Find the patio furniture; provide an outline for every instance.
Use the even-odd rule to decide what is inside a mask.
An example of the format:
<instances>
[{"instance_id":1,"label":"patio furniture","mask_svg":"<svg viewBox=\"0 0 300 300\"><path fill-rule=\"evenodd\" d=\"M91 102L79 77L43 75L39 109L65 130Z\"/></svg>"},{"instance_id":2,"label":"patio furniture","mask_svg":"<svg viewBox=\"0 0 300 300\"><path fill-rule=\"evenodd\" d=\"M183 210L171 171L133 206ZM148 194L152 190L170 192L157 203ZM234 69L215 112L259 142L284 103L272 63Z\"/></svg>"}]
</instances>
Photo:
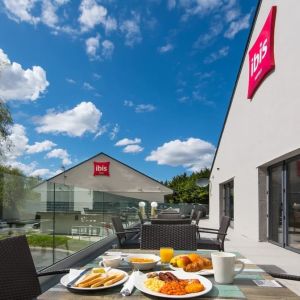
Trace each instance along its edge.
<instances>
[{"instance_id":1,"label":"patio furniture","mask_svg":"<svg viewBox=\"0 0 300 300\"><path fill-rule=\"evenodd\" d=\"M0 277L0 299L32 299L41 294L41 290L38 278L40 276L44 276L68 273L70 271L68 270L55 271L51 272L37 273L34 264L27 241L26 236L22 235L21 236L13 237L0 240L0 264L1 268Z\"/></svg>"},{"instance_id":2,"label":"patio furniture","mask_svg":"<svg viewBox=\"0 0 300 300\"><path fill-rule=\"evenodd\" d=\"M213 249L221 251L224 251L224 243L228 228L230 224L230 218L227 216L223 216L221 220L220 229L204 228L202 227L198 228L198 232L199 238L197 241L198 248L203 249ZM201 233L206 233L213 234L217 235L217 237L213 239L209 238L202 238L200 234Z\"/></svg>"},{"instance_id":3,"label":"patio furniture","mask_svg":"<svg viewBox=\"0 0 300 300\"><path fill-rule=\"evenodd\" d=\"M115 233L117 236L120 248L138 248L140 247L140 243L139 239L140 235L140 229L138 228L126 229L124 228L121 220L120 217L116 216L111 218L112 223L115 230Z\"/></svg>"},{"instance_id":4,"label":"patio furniture","mask_svg":"<svg viewBox=\"0 0 300 300\"><path fill-rule=\"evenodd\" d=\"M196 235L197 230L195 225L187 224L178 225L172 224L168 225L152 224L143 224L141 232L141 249L160 249L160 247L171 247L177 250L197 250Z\"/></svg>"},{"instance_id":5,"label":"patio furniture","mask_svg":"<svg viewBox=\"0 0 300 300\"><path fill-rule=\"evenodd\" d=\"M197 213L197 215L195 219L195 224L197 227L198 228L199 226L200 220L203 215L203 213L200 209ZM198 230L197 231L199 237L200 237L199 234Z\"/></svg>"},{"instance_id":6,"label":"patio furniture","mask_svg":"<svg viewBox=\"0 0 300 300\"><path fill-rule=\"evenodd\" d=\"M158 214L157 218L160 219L181 219L181 215L178 213L173 213L169 214L165 213L161 214L162 213Z\"/></svg>"},{"instance_id":7,"label":"patio furniture","mask_svg":"<svg viewBox=\"0 0 300 300\"><path fill-rule=\"evenodd\" d=\"M192 209L190 213L190 220L192 221L194 219L195 215L195 209Z\"/></svg>"},{"instance_id":8,"label":"patio furniture","mask_svg":"<svg viewBox=\"0 0 300 300\"><path fill-rule=\"evenodd\" d=\"M300 299L298 296L284 285L280 288L265 288L259 287L253 282L252 278L272 280L275 279L256 265L246 259L245 264L245 269L239 278L235 280L233 284L225 284L221 285L215 284L213 276L206 277L214 284L212 291L204 296L195 298L196 299L254 299L277 300L287 299L292 300ZM95 300L104 299L108 300L121 299L120 291L122 286L111 288L106 290L92 291L83 291L79 293L73 293L69 290L58 283L37 298L40 300L62 300L66 299L79 300ZM124 298L135 300L164 299L150 296L135 289L130 296ZM159 250L141 250L123 249L122 253L154 254L159 255ZM169 270L167 265L158 264L153 271L165 271ZM198 250L197 253L209 258L212 251L208 250ZM97 267L99 263L99 258L89 263L87 267ZM131 272L131 266L123 264L121 268L125 271ZM246 258L241 255L242 254L236 253L238 259ZM111 249L107 251L120 251L118 250ZM252 272L248 272L250 268Z\"/></svg>"},{"instance_id":9,"label":"patio furniture","mask_svg":"<svg viewBox=\"0 0 300 300\"><path fill-rule=\"evenodd\" d=\"M156 218L158 219L153 219L151 220L151 224L159 224L163 225L178 224L191 224L191 221L188 219L180 219L182 218L178 219L179 218L173 219L160 219Z\"/></svg>"},{"instance_id":10,"label":"patio furniture","mask_svg":"<svg viewBox=\"0 0 300 300\"><path fill-rule=\"evenodd\" d=\"M275 278L285 279L290 280L296 281L300 281L300 276L296 275L294 275L282 273L268 272L269 275Z\"/></svg>"}]
</instances>

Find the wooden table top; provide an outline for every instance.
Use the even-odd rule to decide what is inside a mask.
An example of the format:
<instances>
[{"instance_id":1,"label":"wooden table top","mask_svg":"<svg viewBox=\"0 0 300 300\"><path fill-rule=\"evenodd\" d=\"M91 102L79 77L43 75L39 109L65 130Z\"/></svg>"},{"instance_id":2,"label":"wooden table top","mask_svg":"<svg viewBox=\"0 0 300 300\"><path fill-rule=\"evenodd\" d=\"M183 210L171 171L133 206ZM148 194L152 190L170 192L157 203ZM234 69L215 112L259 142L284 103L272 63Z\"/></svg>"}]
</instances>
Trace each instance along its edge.
<instances>
[{"instance_id":1,"label":"wooden table top","mask_svg":"<svg viewBox=\"0 0 300 300\"><path fill-rule=\"evenodd\" d=\"M282 299L291 300L299 299L299 297L290 290L281 284L282 287L258 287L252 280L273 280L273 278L264 271L247 259L238 253L236 253L238 258L242 260L245 264L245 268L243 272L235 278L233 284L225 285L215 284L213 275L207 277L213 284L213 289L207 294L200 297L195 297L191 299L201 299L205 300L216 299L235 299L276 300ZM96 291L72 292L59 283L38 297L41 300L48 300L52 299L59 300L92 300L101 298L103 300L111 300L124 298L120 293L122 285L104 290ZM142 293L135 288L132 295L128 296L128 300L147 299L159 299L156 297ZM159 255L159 250L145 250L133 249L127 250L123 249L121 250L109 250L112 251L122 251L122 253L151 253ZM99 262L103 258L99 257L84 267L94 267L98 266ZM212 251L208 250L201 250L196 252L208 258ZM131 273L130 267L124 263L119 268ZM175 251L175 254L182 254L197 251Z\"/></svg>"}]
</instances>

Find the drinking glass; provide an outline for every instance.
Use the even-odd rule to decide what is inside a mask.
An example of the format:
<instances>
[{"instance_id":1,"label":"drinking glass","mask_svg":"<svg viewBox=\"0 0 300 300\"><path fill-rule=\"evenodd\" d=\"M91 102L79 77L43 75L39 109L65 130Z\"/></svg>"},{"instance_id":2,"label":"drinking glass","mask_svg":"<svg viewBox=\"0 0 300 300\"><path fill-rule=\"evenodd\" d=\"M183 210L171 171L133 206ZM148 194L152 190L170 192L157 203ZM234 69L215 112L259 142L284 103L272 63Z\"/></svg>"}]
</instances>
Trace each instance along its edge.
<instances>
[{"instance_id":1,"label":"drinking glass","mask_svg":"<svg viewBox=\"0 0 300 300\"><path fill-rule=\"evenodd\" d=\"M161 263L169 263L171 259L172 259L174 255L174 251L173 248L169 247L161 247L160 249L160 253Z\"/></svg>"}]
</instances>

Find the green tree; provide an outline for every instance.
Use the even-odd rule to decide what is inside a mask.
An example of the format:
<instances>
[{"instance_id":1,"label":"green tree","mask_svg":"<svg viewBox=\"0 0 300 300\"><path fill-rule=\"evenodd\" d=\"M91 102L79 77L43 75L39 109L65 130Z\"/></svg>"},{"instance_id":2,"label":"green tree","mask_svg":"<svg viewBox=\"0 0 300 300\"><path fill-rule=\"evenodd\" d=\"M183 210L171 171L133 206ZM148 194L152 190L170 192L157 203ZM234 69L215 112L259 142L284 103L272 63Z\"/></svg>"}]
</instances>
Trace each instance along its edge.
<instances>
[{"instance_id":1,"label":"green tree","mask_svg":"<svg viewBox=\"0 0 300 300\"><path fill-rule=\"evenodd\" d=\"M4 151L3 146L5 145L8 149L9 151L10 145L10 144L8 140L8 137L10 133L10 128L13 123L13 121L9 110L7 106L4 102L0 101L0 146L0 157L3 157Z\"/></svg>"},{"instance_id":2,"label":"green tree","mask_svg":"<svg viewBox=\"0 0 300 300\"><path fill-rule=\"evenodd\" d=\"M174 177L170 181L166 181L165 184L169 187L174 190L174 194L166 196L166 201L170 203L195 203L208 204L209 200L209 191L208 186L204 187L199 187L196 183L198 179L205 178L209 178L210 174L210 170L206 168L198 172L195 172L189 175L185 173L178 175Z\"/></svg>"}]
</instances>

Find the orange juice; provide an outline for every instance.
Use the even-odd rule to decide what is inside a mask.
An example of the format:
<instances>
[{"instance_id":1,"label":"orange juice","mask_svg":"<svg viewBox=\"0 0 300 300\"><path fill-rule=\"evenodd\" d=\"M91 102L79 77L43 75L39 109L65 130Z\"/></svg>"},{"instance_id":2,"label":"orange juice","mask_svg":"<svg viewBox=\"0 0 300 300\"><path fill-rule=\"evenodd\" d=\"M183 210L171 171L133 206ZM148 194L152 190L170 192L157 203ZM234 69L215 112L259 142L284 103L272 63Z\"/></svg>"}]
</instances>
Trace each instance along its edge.
<instances>
[{"instance_id":1,"label":"orange juice","mask_svg":"<svg viewBox=\"0 0 300 300\"><path fill-rule=\"evenodd\" d=\"M174 256L174 252L173 248L167 247L164 247L160 248L160 254L161 262L164 263L169 263L170 261L173 257Z\"/></svg>"}]
</instances>

